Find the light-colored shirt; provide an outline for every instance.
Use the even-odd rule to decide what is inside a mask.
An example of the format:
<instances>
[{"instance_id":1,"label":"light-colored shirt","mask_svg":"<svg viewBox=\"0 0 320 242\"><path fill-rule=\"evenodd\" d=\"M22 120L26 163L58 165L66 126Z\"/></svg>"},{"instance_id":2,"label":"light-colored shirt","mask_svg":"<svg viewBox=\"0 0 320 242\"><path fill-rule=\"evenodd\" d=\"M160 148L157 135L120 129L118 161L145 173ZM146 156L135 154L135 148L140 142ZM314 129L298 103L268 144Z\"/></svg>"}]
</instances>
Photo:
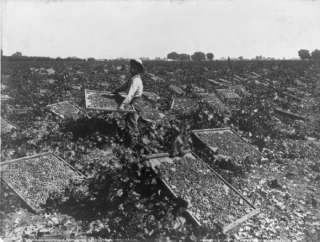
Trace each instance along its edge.
<instances>
[{"instance_id":1,"label":"light-colored shirt","mask_svg":"<svg viewBox=\"0 0 320 242\"><path fill-rule=\"evenodd\" d=\"M141 97L143 92L143 83L140 75L134 75L131 80L131 84L127 95L122 104L130 104L133 98L136 97Z\"/></svg>"}]
</instances>

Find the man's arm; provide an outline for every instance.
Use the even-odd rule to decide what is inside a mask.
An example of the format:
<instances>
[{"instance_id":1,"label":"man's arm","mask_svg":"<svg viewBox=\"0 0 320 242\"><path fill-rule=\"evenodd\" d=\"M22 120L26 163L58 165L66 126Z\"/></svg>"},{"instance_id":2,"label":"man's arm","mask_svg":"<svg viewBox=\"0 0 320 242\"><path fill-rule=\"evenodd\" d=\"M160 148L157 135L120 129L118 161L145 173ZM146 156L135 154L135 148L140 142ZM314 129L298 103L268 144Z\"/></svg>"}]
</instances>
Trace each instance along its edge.
<instances>
[{"instance_id":1,"label":"man's arm","mask_svg":"<svg viewBox=\"0 0 320 242\"><path fill-rule=\"evenodd\" d=\"M132 83L129 90L128 94L120 106L120 109L124 107L124 105L130 104L136 92L138 87L136 79L133 79Z\"/></svg>"}]
</instances>

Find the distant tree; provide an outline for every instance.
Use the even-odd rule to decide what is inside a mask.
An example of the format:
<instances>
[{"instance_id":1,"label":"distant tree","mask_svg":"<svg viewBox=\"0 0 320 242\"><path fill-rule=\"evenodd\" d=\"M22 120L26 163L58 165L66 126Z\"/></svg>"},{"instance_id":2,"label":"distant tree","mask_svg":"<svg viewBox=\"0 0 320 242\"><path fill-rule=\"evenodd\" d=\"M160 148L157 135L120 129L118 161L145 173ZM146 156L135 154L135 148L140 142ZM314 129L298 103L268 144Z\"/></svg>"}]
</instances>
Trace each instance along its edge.
<instances>
[{"instance_id":1,"label":"distant tree","mask_svg":"<svg viewBox=\"0 0 320 242\"><path fill-rule=\"evenodd\" d=\"M179 58L179 54L176 52L172 52L168 54L167 55L167 59L177 60Z\"/></svg>"},{"instance_id":2,"label":"distant tree","mask_svg":"<svg viewBox=\"0 0 320 242\"><path fill-rule=\"evenodd\" d=\"M315 49L315 50L311 52L311 58L314 60L320 61L320 50L319 49Z\"/></svg>"},{"instance_id":3,"label":"distant tree","mask_svg":"<svg viewBox=\"0 0 320 242\"><path fill-rule=\"evenodd\" d=\"M192 60L195 61L203 61L207 58L206 57L205 53L198 51L200 52L195 52L191 57Z\"/></svg>"},{"instance_id":4,"label":"distant tree","mask_svg":"<svg viewBox=\"0 0 320 242\"><path fill-rule=\"evenodd\" d=\"M309 59L311 58L309 50L305 49L300 49L298 52L299 57L303 60Z\"/></svg>"},{"instance_id":5,"label":"distant tree","mask_svg":"<svg viewBox=\"0 0 320 242\"><path fill-rule=\"evenodd\" d=\"M73 61L77 61L82 60L82 59L75 56L71 56L73 57L67 57L66 60Z\"/></svg>"},{"instance_id":6,"label":"distant tree","mask_svg":"<svg viewBox=\"0 0 320 242\"><path fill-rule=\"evenodd\" d=\"M178 57L178 59L182 61L190 61L191 58L189 54L181 53L183 54L179 54Z\"/></svg>"},{"instance_id":7,"label":"distant tree","mask_svg":"<svg viewBox=\"0 0 320 242\"><path fill-rule=\"evenodd\" d=\"M12 57L21 57L22 55L22 53L20 52L14 52L16 53L12 54Z\"/></svg>"},{"instance_id":8,"label":"distant tree","mask_svg":"<svg viewBox=\"0 0 320 242\"><path fill-rule=\"evenodd\" d=\"M96 61L95 60L95 58L91 57L86 60L90 62Z\"/></svg>"},{"instance_id":9,"label":"distant tree","mask_svg":"<svg viewBox=\"0 0 320 242\"><path fill-rule=\"evenodd\" d=\"M207 53L206 56L209 61L212 61L214 57L213 53Z\"/></svg>"},{"instance_id":10,"label":"distant tree","mask_svg":"<svg viewBox=\"0 0 320 242\"><path fill-rule=\"evenodd\" d=\"M239 60L243 60L244 59L243 56L239 56L238 58Z\"/></svg>"}]
</instances>

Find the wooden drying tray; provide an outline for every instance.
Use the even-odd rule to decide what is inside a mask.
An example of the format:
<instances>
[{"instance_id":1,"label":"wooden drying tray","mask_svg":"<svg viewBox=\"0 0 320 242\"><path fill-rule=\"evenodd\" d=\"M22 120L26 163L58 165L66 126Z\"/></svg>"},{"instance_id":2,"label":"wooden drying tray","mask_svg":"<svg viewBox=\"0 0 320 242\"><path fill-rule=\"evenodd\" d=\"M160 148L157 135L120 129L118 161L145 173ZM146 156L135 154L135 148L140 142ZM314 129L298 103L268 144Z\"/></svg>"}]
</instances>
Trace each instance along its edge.
<instances>
[{"instance_id":1,"label":"wooden drying tray","mask_svg":"<svg viewBox=\"0 0 320 242\"><path fill-rule=\"evenodd\" d=\"M246 73L245 75L246 77L252 79L256 79L260 77L257 77L257 76L250 73Z\"/></svg>"},{"instance_id":2,"label":"wooden drying tray","mask_svg":"<svg viewBox=\"0 0 320 242\"><path fill-rule=\"evenodd\" d=\"M208 167L222 182L238 195L253 209L252 211L243 216L229 224L223 227L223 232L226 233L237 227L239 225L252 217L260 213L260 209L255 207L249 200L245 197L231 184L226 180L217 172L209 165L208 166ZM195 157L203 162L204 162L198 155L193 152L192 153Z\"/></svg>"},{"instance_id":3,"label":"wooden drying tray","mask_svg":"<svg viewBox=\"0 0 320 242\"><path fill-rule=\"evenodd\" d=\"M227 88L225 89L215 89L215 92L217 96L227 102L229 101L227 100L240 100L241 98L233 89Z\"/></svg>"},{"instance_id":4,"label":"wooden drying tray","mask_svg":"<svg viewBox=\"0 0 320 242\"><path fill-rule=\"evenodd\" d=\"M206 129L192 130L192 135L203 145L207 147L215 153L216 153L216 150L214 149L219 147L213 147L204 142L198 134L201 133L207 133L209 132L214 133L229 132L240 138L242 141L251 146L253 150L254 148L256 152L262 157L262 153L251 144L242 137L239 134L229 127L225 127L227 128L220 128Z\"/></svg>"},{"instance_id":5,"label":"wooden drying tray","mask_svg":"<svg viewBox=\"0 0 320 242\"><path fill-rule=\"evenodd\" d=\"M90 91L92 94L101 95L106 95L111 97L115 97L118 95L122 95L120 96L125 97L122 93L116 94L114 94L110 92L106 91L102 91L85 89L85 100L86 108L88 109L104 111L109 112L113 112L128 113L132 113L136 111L132 109L128 110L122 110L118 109L118 107L107 108L103 107L93 107L89 106L88 99L89 94L90 96ZM114 105L117 106L119 105Z\"/></svg>"},{"instance_id":6,"label":"wooden drying tray","mask_svg":"<svg viewBox=\"0 0 320 242\"><path fill-rule=\"evenodd\" d=\"M6 131L1 129L1 133L2 133L4 134L9 132L14 129L15 131L18 127L12 124L6 120L1 117L1 122L0 120L1 124L1 127L4 125L10 128L11 129Z\"/></svg>"},{"instance_id":7,"label":"wooden drying tray","mask_svg":"<svg viewBox=\"0 0 320 242\"><path fill-rule=\"evenodd\" d=\"M215 106L220 111L226 114L230 113L230 109L223 103L216 93L198 93L200 94L196 94L201 98L201 102L202 101Z\"/></svg>"},{"instance_id":8,"label":"wooden drying tray","mask_svg":"<svg viewBox=\"0 0 320 242\"><path fill-rule=\"evenodd\" d=\"M11 112L18 115L26 114L31 111L34 110L30 107L20 107L18 108L11 106L8 107L9 112Z\"/></svg>"},{"instance_id":9,"label":"wooden drying tray","mask_svg":"<svg viewBox=\"0 0 320 242\"><path fill-rule=\"evenodd\" d=\"M208 79L208 81L209 83L214 85L216 86L225 87L223 88L227 88L232 84L227 84L222 82L211 79Z\"/></svg>"},{"instance_id":10,"label":"wooden drying tray","mask_svg":"<svg viewBox=\"0 0 320 242\"><path fill-rule=\"evenodd\" d=\"M3 102L8 101L13 99L13 98L7 95L3 94L0 95L1 97L1 101Z\"/></svg>"},{"instance_id":11,"label":"wooden drying tray","mask_svg":"<svg viewBox=\"0 0 320 242\"><path fill-rule=\"evenodd\" d=\"M257 208L245 197L234 187L219 174L213 169L209 166L207 167L213 172L216 177L220 180L227 186L244 200L253 210L250 212L229 224L223 227L223 232L226 233L230 232L233 229L245 221L256 215L261 211ZM160 177L158 177L161 183L169 192L174 198L178 198L178 195L171 189L169 184ZM149 161L152 159L162 158L169 157L169 153L159 153L157 154L153 154L145 157L145 159ZM192 215L192 213L188 210L187 209L186 213L188 217L193 224L199 227L203 226L202 225L198 219ZM195 154L196 153L191 152L191 153L195 158L200 160L205 163L202 159ZM156 173L156 172L152 166L151 165L152 170Z\"/></svg>"},{"instance_id":12,"label":"wooden drying tray","mask_svg":"<svg viewBox=\"0 0 320 242\"><path fill-rule=\"evenodd\" d=\"M178 110L185 109L185 110L189 108L189 109L193 109L193 108L197 107L198 104L201 99L197 97L175 97L177 98L172 98L169 106L169 110ZM183 101L188 102L190 101L189 105L183 105L182 107L178 105L180 101L181 102L185 102Z\"/></svg>"},{"instance_id":13,"label":"wooden drying tray","mask_svg":"<svg viewBox=\"0 0 320 242\"><path fill-rule=\"evenodd\" d=\"M222 78L217 79L220 81L218 82L224 83L224 84L229 86L230 85L231 85L230 81L227 80Z\"/></svg>"},{"instance_id":14,"label":"wooden drying tray","mask_svg":"<svg viewBox=\"0 0 320 242\"><path fill-rule=\"evenodd\" d=\"M179 87L175 85L171 84L170 84L168 88L170 91L178 95L184 95L185 93L185 91L184 91Z\"/></svg>"},{"instance_id":15,"label":"wooden drying tray","mask_svg":"<svg viewBox=\"0 0 320 242\"><path fill-rule=\"evenodd\" d=\"M287 91L284 91L278 90L278 88L274 86L271 82L271 80L267 78L268 79L264 79L267 81L267 85L263 85L270 88L274 91L278 93L279 93L280 96L286 96L296 101L301 102L302 100L303 99L295 95L290 93L287 89Z\"/></svg>"},{"instance_id":16,"label":"wooden drying tray","mask_svg":"<svg viewBox=\"0 0 320 242\"><path fill-rule=\"evenodd\" d=\"M238 75L234 74L233 76L239 80L242 81L246 81L246 78L244 78Z\"/></svg>"},{"instance_id":17,"label":"wooden drying tray","mask_svg":"<svg viewBox=\"0 0 320 242\"><path fill-rule=\"evenodd\" d=\"M170 195L176 199L178 198L177 194L170 188L169 184L160 177L158 177L161 183L166 189L170 194ZM149 161L152 159L162 158L169 157L169 154L167 153L159 153L150 155L144 157L146 161L147 160ZM186 213L187 216L190 221L195 225L199 227L201 226L201 224L197 219L197 218L193 216L190 212L190 211L187 210ZM157 174L154 168L154 167L151 166L152 170L154 171L155 175Z\"/></svg>"},{"instance_id":18,"label":"wooden drying tray","mask_svg":"<svg viewBox=\"0 0 320 242\"><path fill-rule=\"evenodd\" d=\"M65 116L63 114L59 113L54 110L53 109L54 106L58 104L64 104L64 103L68 104L72 106L80 112L76 113L78 114L82 112L87 116L88 116L87 113L78 106L74 104L69 101L64 101L60 102L47 105L47 108L53 113L63 119L65 119Z\"/></svg>"},{"instance_id":19,"label":"wooden drying tray","mask_svg":"<svg viewBox=\"0 0 320 242\"><path fill-rule=\"evenodd\" d=\"M51 155L56 158L60 161L65 165L71 169L80 179L84 179L86 178L82 173L78 171L72 166L60 157L55 154L51 152L45 152L43 153L37 154L29 156L19 158L7 161L0 162L0 173L4 172L6 170L2 167L4 166L13 163L17 162L21 162L32 159L37 158L42 156ZM15 193L16 193L19 198L34 212L38 213L42 211L43 210L35 207L26 200L22 194L18 191L8 182L1 176L1 180Z\"/></svg>"},{"instance_id":20,"label":"wooden drying tray","mask_svg":"<svg viewBox=\"0 0 320 242\"><path fill-rule=\"evenodd\" d=\"M308 117L302 116L300 115L289 111L283 110L285 109L278 108L274 108L274 111L282 115L283 115L287 116L291 118L305 121L307 118Z\"/></svg>"},{"instance_id":21,"label":"wooden drying tray","mask_svg":"<svg viewBox=\"0 0 320 242\"><path fill-rule=\"evenodd\" d=\"M212 132L217 133L226 132L226 131L234 134L241 138L243 141L248 142L246 141L231 128L229 127L225 127L224 128L220 128L204 129L200 129L190 131L196 136L200 139L200 137L196 135L199 133L205 133Z\"/></svg>"},{"instance_id":22,"label":"wooden drying tray","mask_svg":"<svg viewBox=\"0 0 320 242\"><path fill-rule=\"evenodd\" d=\"M281 95L286 96L296 101L301 102L302 100L303 99L291 93L287 90L288 91L284 91L280 92L279 93L281 97Z\"/></svg>"},{"instance_id":23,"label":"wooden drying tray","mask_svg":"<svg viewBox=\"0 0 320 242\"><path fill-rule=\"evenodd\" d=\"M261 75L254 72L250 72L250 74L257 77L258 78L262 77L261 76Z\"/></svg>"}]
</instances>

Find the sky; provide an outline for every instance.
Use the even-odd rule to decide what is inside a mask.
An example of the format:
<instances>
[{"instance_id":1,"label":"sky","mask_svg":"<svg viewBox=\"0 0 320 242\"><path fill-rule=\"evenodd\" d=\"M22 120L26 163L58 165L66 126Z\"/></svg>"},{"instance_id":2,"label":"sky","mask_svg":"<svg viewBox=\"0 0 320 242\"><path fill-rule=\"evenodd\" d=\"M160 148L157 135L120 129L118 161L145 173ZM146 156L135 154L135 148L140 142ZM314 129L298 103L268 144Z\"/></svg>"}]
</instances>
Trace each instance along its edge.
<instances>
[{"instance_id":1,"label":"sky","mask_svg":"<svg viewBox=\"0 0 320 242\"><path fill-rule=\"evenodd\" d=\"M12 0L1 0L2 4L1 14L2 20L2 48L5 55L9 55L20 50L24 55L35 56L66 57L75 56L83 58L93 57L99 59L110 58L164 57L171 51L191 54L196 51L211 52L218 58L230 56L250 58L260 55L267 57L282 58L297 58L297 51L302 48L311 50L320 49L320 0L170 0L124 0L118 1L112 0L104 1L56 0L46 1L26 0L22 1Z\"/></svg>"}]
</instances>

